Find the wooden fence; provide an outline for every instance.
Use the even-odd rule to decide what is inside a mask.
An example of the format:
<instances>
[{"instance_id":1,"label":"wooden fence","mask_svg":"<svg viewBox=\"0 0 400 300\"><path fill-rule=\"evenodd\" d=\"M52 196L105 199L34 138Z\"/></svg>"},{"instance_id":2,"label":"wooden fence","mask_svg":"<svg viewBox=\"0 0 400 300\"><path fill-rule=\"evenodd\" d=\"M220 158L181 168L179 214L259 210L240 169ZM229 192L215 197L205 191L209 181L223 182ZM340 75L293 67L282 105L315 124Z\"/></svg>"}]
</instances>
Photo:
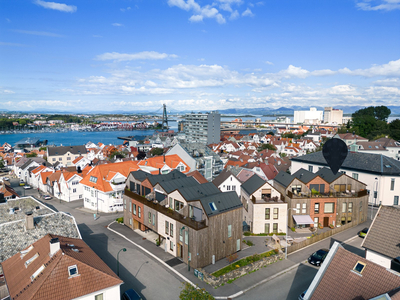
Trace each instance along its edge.
<instances>
[{"instance_id":1,"label":"wooden fence","mask_svg":"<svg viewBox=\"0 0 400 300\"><path fill-rule=\"evenodd\" d=\"M305 247L314 243L318 242L335 234L350 228L358 225L363 222L358 223L356 222L351 222L346 224L328 231L318 234L318 231L316 235L298 243L294 243L293 245L287 247L288 254Z\"/></svg>"}]
</instances>

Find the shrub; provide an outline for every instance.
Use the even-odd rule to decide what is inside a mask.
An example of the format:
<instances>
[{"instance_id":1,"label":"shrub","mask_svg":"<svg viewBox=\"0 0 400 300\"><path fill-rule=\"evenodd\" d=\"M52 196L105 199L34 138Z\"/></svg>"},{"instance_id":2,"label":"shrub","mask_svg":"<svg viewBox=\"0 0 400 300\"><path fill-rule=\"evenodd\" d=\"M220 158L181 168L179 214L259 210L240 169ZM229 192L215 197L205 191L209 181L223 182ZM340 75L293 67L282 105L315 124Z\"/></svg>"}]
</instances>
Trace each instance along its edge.
<instances>
[{"instance_id":1,"label":"shrub","mask_svg":"<svg viewBox=\"0 0 400 300\"><path fill-rule=\"evenodd\" d=\"M248 240L249 241L244 242L249 246L254 246L254 243L253 242Z\"/></svg>"},{"instance_id":2,"label":"shrub","mask_svg":"<svg viewBox=\"0 0 400 300\"><path fill-rule=\"evenodd\" d=\"M251 234L252 233L247 231L242 234L245 236L250 236Z\"/></svg>"},{"instance_id":3,"label":"shrub","mask_svg":"<svg viewBox=\"0 0 400 300\"><path fill-rule=\"evenodd\" d=\"M184 287L181 291L180 296L179 294L179 299L184 300L190 300L194 299L203 300L210 300L215 299L212 295L207 292L204 288L201 289L196 286L197 287L192 286L191 284L186 282L184 285Z\"/></svg>"},{"instance_id":4,"label":"shrub","mask_svg":"<svg viewBox=\"0 0 400 300\"><path fill-rule=\"evenodd\" d=\"M291 227L292 232L295 232L295 227Z\"/></svg>"},{"instance_id":5,"label":"shrub","mask_svg":"<svg viewBox=\"0 0 400 300\"><path fill-rule=\"evenodd\" d=\"M117 218L116 221L119 223L123 223L123 217L119 217L121 218Z\"/></svg>"}]
</instances>

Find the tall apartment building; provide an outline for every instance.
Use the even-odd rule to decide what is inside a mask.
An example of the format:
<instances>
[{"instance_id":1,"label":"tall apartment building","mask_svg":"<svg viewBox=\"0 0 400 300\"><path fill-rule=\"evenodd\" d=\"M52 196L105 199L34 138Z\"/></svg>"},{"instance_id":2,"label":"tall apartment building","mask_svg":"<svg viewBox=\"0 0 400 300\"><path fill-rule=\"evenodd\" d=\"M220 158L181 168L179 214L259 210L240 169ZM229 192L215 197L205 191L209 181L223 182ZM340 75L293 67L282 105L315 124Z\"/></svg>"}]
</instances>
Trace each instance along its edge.
<instances>
[{"instance_id":1,"label":"tall apartment building","mask_svg":"<svg viewBox=\"0 0 400 300\"><path fill-rule=\"evenodd\" d=\"M320 124L323 119L323 112L321 111L317 111L316 107L311 107L309 111L294 111L294 123L315 124Z\"/></svg>"},{"instance_id":2,"label":"tall apartment building","mask_svg":"<svg viewBox=\"0 0 400 300\"><path fill-rule=\"evenodd\" d=\"M343 110L335 109L334 109L331 107L325 107L324 110L324 123L330 123L330 124L334 123L338 124L342 124L343 120Z\"/></svg>"},{"instance_id":3,"label":"tall apartment building","mask_svg":"<svg viewBox=\"0 0 400 300\"><path fill-rule=\"evenodd\" d=\"M197 142L206 144L219 143L220 141L220 129L221 115L216 111L208 113L189 113L184 116L185 120L184 128L184 132L186 136L186 140L188 143Z\"/></svg>"}]
</instances>

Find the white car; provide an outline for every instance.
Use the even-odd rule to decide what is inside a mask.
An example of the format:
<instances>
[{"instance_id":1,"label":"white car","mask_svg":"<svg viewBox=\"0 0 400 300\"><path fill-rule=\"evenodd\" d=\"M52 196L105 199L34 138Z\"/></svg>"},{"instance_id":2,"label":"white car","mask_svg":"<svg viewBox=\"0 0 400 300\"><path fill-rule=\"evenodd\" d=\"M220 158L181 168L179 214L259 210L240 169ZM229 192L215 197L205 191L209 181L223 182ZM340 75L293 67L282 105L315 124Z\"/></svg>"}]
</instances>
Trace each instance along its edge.
<instances>
[{"instance_id":1,"label":"white car","mask_svg":"<svg viewBox=\"0 0 400 300\"><path fill-rule=\"evenodd\" d=\"M28 185L25 185L23 188L27 190L27 189L31 189L32 187Z\"/></svg>"},{"instance_id":2,"label":"white car","mask_svg":"<svg viewBox=\"0 0 400 300\"><path fill-rule=\"evenodd\" d=\"M43 198L45 200L50 200L53 198L49 195L44 195Z\"/></svg>"}]
</instances>

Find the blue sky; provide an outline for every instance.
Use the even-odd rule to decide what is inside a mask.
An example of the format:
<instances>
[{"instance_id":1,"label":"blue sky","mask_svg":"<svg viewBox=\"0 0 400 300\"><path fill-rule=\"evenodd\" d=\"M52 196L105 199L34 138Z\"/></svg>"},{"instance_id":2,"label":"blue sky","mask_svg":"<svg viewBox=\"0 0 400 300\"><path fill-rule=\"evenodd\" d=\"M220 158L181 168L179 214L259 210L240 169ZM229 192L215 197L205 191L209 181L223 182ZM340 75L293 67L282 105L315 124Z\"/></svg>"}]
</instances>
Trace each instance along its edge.
<instances>
[{"instance_id":1,"label":"blue sky","mask_svg":"<svg viewBox=\"0 0 400 300\"><path fill-rule=\"evenodd\" d=\"M158 111L165 102L169 110L219 110L228 108L289 107L294 105L309 106L400 105L400 0L270 0L258 1L236 0L79 0L62 0L58 2L39 0L0 0L0 109L21 110L45 109L78 112L122 110L133 111Z\"/></svg>"}]
</instances>

